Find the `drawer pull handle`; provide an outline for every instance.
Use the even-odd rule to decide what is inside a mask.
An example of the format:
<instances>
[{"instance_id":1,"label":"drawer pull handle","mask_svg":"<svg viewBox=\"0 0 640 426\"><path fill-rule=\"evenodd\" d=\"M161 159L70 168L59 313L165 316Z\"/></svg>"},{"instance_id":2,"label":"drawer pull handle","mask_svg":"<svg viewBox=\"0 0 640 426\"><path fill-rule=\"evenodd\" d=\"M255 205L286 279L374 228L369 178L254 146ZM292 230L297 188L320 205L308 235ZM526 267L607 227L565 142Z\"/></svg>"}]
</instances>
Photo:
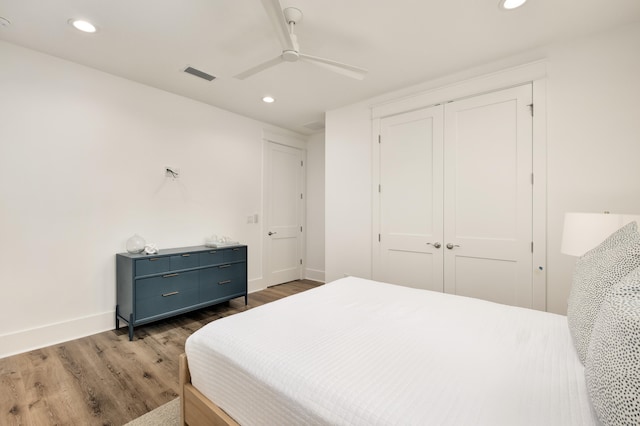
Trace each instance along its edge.
<instances>
[{"instance_id":1,"label":"drawer pull handle","mask_svg":"<svg viewBox=\"0 0 640 426\"><path fill-rule=\"evenodd\" d=\"M151 261L156 261L161 259L159 258L151 258L147 260Z\"/></svg>"},{"instance_id":2,"label":"drawer pull handle","mask_svg":"<svg viewBox=\"0 0 640 426\"><path fill-rule=\"evenodd\" d=\"M162 294L162 297L167 297L179 294L179 291L172 291L174 292L166 293Z\"/></svg>"},{"instance_id":3,"label":"drawer pull handle","mask_svg":"<svg viewBox=\"0 0 640 426\"><path fill-rule=\"evenodd\" d=\"M223 265L219 266L220 269L225 268L231 267L231 265L229 264L225 265Z\"/></svg>"},{"instance_id":4,"label":"drawer pull handle","mask_svg":"<svg viewBox=\"0 0 640 426\"><path fill-rule=\"evenodd\" d=\"M211 251L208 253L212 254L216 254L218 252L216 251Z\"/></svg>"},{"instance_id":5,"label":"drawer pull handle","mask_svg":"<svg viewBox=\"0 0 640 426\"><path fill-rule=\"evenodd\" d=\"M167 274L162 276L163 278L167 278L174 277L179 275L179 273L174 273L170 274Z\"/></svg>"},{"instance_id":6,"label":"drawer pull handle","mask_svg":"<svg viewBox=\"0 0 640 426\"><path fill-rule=\"evenodd\" d=\"M224 281L218 282L219 285L223 285L226 284L231 283L231 280L226 280Z\"/></svg>"},{"instance_id":7,"label":"drawer pull handle","mask_svg":"<svg viewBox=\"0 0 640 426\"><path fill-rule=\"evenodd\" d=\"M189 254L182 254L182 257L188 257L191 255Z\"/></svg>"},{"instance_id":8,"label":"drawer pull handle","mask_svg":"<svg viewBox=\"0 0 640 426\"><path fill-rule=\"evenodd\" d=\"M241 249L239 248L234 248L233 251L238 251Z\"/></svg>"}]
</instances>

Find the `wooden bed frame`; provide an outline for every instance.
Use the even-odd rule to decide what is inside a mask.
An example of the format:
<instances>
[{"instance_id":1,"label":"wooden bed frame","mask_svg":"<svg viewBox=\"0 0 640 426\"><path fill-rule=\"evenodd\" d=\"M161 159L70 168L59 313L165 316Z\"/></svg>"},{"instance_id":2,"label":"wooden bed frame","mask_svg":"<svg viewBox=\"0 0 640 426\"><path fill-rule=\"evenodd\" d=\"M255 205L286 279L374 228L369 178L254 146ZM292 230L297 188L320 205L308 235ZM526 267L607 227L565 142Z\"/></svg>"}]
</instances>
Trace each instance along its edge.
<instances>
[{"instance_id":1,"label":"wooden bed frame","mask_svg":"<svg viewBox=\"0 0 640 426\"><path fill-rule=\"evenodd\" d=\"M179 362L180 410L180 424L192 426L239 426L239 424L218 406L207 398L192 385L186 354L182 353L179 358Z\"/></svg>"}]
</instances>

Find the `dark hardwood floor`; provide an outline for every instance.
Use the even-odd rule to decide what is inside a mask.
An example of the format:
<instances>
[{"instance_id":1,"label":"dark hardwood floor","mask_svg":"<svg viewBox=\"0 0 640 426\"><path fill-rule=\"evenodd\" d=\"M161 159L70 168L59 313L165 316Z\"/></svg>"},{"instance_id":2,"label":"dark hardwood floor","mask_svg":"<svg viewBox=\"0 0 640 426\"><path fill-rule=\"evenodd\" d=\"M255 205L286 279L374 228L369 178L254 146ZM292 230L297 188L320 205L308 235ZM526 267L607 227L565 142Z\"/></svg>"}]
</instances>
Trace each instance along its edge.
<instances>
[{"instance_id":1,"label":"dark hardwood floor","mask_svg":"<svg viewBox=\"0 0 640 426\"><path fill-rule=\"evenodd\" d=\"M178 397L178 355L183 353L186 338L199 328L214 320L316 287L321 283L305 280L301 280L269 288L249 295L249 303L246 307L242 297L223 304L136 328L134 341L129 342L126 327L9 357L0 360L0 425L121 425Z\"/></svg>"}]
</instances>

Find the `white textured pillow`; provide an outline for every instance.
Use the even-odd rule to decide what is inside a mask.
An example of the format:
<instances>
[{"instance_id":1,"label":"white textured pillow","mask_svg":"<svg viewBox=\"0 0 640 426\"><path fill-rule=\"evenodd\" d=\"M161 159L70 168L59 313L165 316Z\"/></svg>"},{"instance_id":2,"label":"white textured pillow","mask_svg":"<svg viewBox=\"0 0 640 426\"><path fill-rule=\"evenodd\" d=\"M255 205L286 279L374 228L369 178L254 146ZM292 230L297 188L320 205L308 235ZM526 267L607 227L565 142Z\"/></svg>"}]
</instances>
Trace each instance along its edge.
<instances>
[{"instance_id":1,"label":"white textured pillow","mask_svg":"<svg viewBox=\"0 0 640 426\"><path fill-rule=\"evenodd\" d=\"M637 268L619 283L609 290L603 302L594 326L587 354L585 368L586 383L594 408L600 419L605 425L640 425L640 268Z\"/></svg>"},{"instance_id":2,"label":"white textured pillow","mask_svg":"<svg viewBox=\"0 0 640 426\"><path fill-rule=\"evenodd\" d=\"M574 273L572 286L568 302L567 317L570 331L580 360L584 364L589 343L594 323L607 290L617 283L630 272L640 266L640 238L635 221L613 234L597 247L577 260ZM615 242L611 241L615 238Z\"/></svg>"}]
</instances>

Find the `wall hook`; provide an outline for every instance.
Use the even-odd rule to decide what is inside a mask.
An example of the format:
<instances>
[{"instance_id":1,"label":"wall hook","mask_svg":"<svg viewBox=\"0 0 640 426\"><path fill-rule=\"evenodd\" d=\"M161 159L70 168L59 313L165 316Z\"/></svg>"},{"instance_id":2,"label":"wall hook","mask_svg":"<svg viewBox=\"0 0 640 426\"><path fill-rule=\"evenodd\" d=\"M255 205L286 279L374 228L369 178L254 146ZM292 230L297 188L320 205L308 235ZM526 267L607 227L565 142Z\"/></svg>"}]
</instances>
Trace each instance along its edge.
<instances>
[{"instance_id":1,"label":"wall hook","mask_svg":"<svg viewBox=\"0 0 640 426\"><path fill-rule=\"evenodd\" d=\"M171 167L167 167L169 166L165 167L165 177L170 177L174 179L176 179L178 178L180 173L179 173L178 169Z\"/></svg>"}]
</instances>

